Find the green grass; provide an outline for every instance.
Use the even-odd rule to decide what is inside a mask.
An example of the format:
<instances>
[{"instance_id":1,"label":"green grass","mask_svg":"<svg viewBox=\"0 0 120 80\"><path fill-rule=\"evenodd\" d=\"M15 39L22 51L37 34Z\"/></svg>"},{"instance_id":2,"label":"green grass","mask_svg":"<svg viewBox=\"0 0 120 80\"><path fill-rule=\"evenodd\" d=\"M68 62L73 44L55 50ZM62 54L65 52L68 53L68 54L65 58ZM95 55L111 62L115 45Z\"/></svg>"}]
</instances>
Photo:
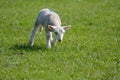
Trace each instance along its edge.
<instances>
[{"instance_id":1,"label":"green grass","mask_svg":"<svg viewBox=\"0 0 120 80\"><path fill-rule=\"evenodd\" d=\"M120 78L120 4L119 0L72 0L46 0L31 0L1 0L0 3L0 80L119 80ZM57 42L57 46L51 49L45 49L45 34L44 32L41 34L38 32L35 38L35 43L33 47L26 46L29 38L30 31L34 23L34 21L40 9L47 8L45 7L52 9L60 15L63 25L72 25L72 27L65 35L62 44Z\"/></svg>"}]
</instances>

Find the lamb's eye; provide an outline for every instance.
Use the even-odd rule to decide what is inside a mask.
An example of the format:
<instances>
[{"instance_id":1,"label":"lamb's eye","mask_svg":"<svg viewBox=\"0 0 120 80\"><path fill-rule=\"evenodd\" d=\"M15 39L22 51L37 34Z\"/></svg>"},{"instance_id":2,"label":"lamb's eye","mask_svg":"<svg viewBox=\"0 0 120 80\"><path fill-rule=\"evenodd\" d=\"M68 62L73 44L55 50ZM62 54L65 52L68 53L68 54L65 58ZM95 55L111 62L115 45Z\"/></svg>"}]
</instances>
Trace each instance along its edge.
<instances>
[{"instance_id":1,"label":"lamb's eye","mask_svg":"<svg viewBox=\"0 0 120 80\"><path fill-rule=\"evenodd\" d=\"M58 34L56 31L55 34Z\"/></svg>"}]
</instances>

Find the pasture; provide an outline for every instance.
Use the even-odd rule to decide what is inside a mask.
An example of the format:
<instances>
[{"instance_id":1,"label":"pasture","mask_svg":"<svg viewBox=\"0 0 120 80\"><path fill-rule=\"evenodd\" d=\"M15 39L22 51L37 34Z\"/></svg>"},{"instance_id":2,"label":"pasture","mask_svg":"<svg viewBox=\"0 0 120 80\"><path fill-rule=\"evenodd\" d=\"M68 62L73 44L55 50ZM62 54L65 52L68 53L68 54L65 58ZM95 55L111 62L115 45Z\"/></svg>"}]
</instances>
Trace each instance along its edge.
<instances>
[{"instance_id":1,"label":"pasture","mask_svg":"<svg viewBox=\"0 0 120 80\"><path fill-rule=\"evenodd\" d=\"M120 78L120 0L1 0L0 3L0 80L119 80ZM45 38L45 32L40 33L40 31L36 34L35 41L34 45L31 47L27 46L30 33L30 31L34 24L35 19L40 9L48 8L58 13L61 19L63 25L70 25L73 27L65 33L64 38L62 43L57 42L57 44L54 48L50 49L46 49Z\"/></svg>"}]
</instances>

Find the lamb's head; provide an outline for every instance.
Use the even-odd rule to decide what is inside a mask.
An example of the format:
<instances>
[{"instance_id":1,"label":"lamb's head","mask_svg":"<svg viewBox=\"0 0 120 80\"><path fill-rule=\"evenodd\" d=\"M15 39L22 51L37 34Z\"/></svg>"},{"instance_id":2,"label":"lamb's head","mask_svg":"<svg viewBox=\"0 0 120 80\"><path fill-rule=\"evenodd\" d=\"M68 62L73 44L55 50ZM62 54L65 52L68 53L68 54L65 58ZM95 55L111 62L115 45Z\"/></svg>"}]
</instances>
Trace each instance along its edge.
<instances>
[{"instance_id":1,"label":"lamb's head","mask_svg":"<svg viewBox=\"0 0 120 80\"><path fill-rule=\"evenodd\" d=\"M56 38L60 43L63 39L63 38L65 31L70 29L71 26L70 25L68 26L56 26L48 25L49 30L53 32L54 32Z\"/></svg>"}]
</instances>

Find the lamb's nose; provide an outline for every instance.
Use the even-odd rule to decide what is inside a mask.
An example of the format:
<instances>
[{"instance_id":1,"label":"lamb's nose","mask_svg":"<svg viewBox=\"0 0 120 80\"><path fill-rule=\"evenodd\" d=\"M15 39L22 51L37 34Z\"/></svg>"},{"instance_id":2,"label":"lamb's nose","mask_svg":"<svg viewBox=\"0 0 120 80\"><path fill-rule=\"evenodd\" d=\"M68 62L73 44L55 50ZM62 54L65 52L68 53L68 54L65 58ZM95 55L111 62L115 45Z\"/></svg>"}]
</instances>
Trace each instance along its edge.
<instances>
[{"instance_id":1,"label":"lamb's nose","mask_svg":"<svg viewBox=\"0 0 120 80\"><path fill-rule=\"evenodd\" d=\"M57 41L61 42L63 40L60 39Z\"/></svg>"}]
</instances>

